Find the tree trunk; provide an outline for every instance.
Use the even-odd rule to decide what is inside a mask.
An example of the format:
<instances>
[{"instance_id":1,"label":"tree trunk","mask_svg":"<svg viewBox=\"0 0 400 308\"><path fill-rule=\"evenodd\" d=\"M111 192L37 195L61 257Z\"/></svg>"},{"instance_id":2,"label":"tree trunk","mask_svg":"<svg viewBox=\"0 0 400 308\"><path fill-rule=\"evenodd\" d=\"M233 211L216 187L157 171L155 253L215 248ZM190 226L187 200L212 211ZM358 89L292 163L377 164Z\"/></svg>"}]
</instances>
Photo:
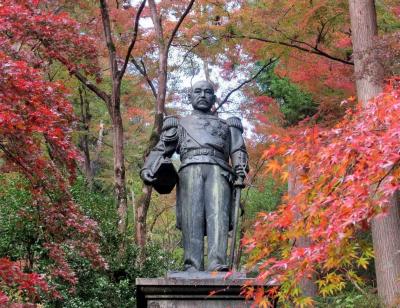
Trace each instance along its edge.
<instances>
[{"instance_id":1,"label":"tree trunk","mask_svg":"<svg viewBox=\"0 0 400 308\"><path fill-rule=\"evenodd\" d=\"M135 215L136 220L135 229L135 239L136 243L140 248L144 248L146 244L147 240L147 215L150 203L152 191L152 186L143 185L142 189L142 193L138 201L138 205L136 206Z\"/></svg>"},{"instance_id":2,"label":"tree trunk","mask_svg":"<svg viewBox=\"0 0 400 308\"><path fill-rule=\"evenodd\" d=\"M103 145L104 131L104 123L101 119L99 126L99 130L96 144L93 157L91 161L91 168L93 176L94 177L100 170L100 165L99 160L100 162L100 156L102 149Z\"/></svg>"},{"instance_id":3,"label":"tree trunk","mask_svg":"<svg viewBox=\"0 0 400 308\"><path fill-rule=\"evenodd\" d=\"M111 103L112 109L113 138L114 170L115 194L118 216L118 230L120 235L124 235L126 230L127 221L127 210L128 206L127 202L126 181L125 174L124 151L124 143L123 124L121 112L120 91L120 84L115 75L113 78Z\"/></svg>"},{"instance_id":4,"label":"tree trunk","mask_svg":"<svg viewBox=\"0 0 400 308\"><path fill-rule=\"evenodd\" d=\"M113 119L112 117L113 125L113 141L114 163L114 170L115 192L116 202L118 214L118 228L119 234L124 234L126 230L127 206L127 197L126 193L125 172L124 155L123 132L123 125L121 113L119 103L118 106L114 106Z\"/></svg>"},{"instance_id":5,"label":"tree trunk","mask_svg":"<svg viewBox=\"0 0 400 308\"><path fill-rule=\"evenodd\" d=\"M290 165L288 170L289 174L288 179L288 194L289 198L295 198L302 189L302 185L300 181L300 174L295 165ZM315 283L315 275L312 275L310 278L306 277L301 280L299 285L303 295L310 297L316 297L318 293L318 289ZM306 237L296 238L295 247L309 247L311 243L310 239ZM297 216L301 216L299 212Z\"/></svg>"},{"instance_id":6,"label":"tree trunk","mask_svg":"<svg viewBox=\"0 0 400 308\"><path fill-rule=\"evenodd\" d=\"M161 21L161 18L158 14L156 4L154 0L150 0L148 1L150 9L152 21L154 26L159 50L159 62L157 86L155 110L155 115L153 128L148 143L148 145L143 157L145 159L148 154L158 141L161 133L164 113L165 113L165 104L167 84L167 69L168 53L166 49L163 32ZM137 245L141 248L144 248L147 240L147 215L150 204L152 192L152 187L143 184L142 189L142 193L138 200L135 213L136 222L135 229L135 237Z\"/></svg>"},{"instance_id":7,"label":"tree trunk","mask_svg":"<svg viewBox=\"0 0 400 308\"><path fill-rule=\"evenodd\" d=\"M140 248L144 248L147 240L147 215L150 204L152 192L151 186L143 184L142 188L142 192L141 196L137 199L137 203L135 211L135 220L136 218L135 227L135 237L136 243ZM142 158L145 159L150 151L158 142L162 126L163 120L163 113L159 114L156 114L152 132L149 140L147 148Z\"/></svg>"},{"instance_id":8,"label":"tree trunk","mask_svg":"<svg viewBox=\"0 0 400 308\"><path fill-rule=\"evenodd\" d=\"M83 163L83 170L89 188L92 189L93 187L93 174L91 166L91 161L90 156L88 134L89 136L89 125L91 116L90 115L89 107L89 103L86 98L86 94L85 90L80 87L79 88L80 105L81 113L81 122L82 134L80 137L80 147L83 153L84 162Z\"/></svg>"},{"instance_id":9,"label":"tree trunk","mask_svg":"<svg viewBox=\"0 0 400 308\"><path fill-rule=\"evenodd\" d=\"M373 0L349 0L355 72L358 99L366 106L369 100L382 92L383 73L383 69L376 52L375 40L377 39L377 25L375 5ZM378 293L385 307L397 306L400 293L400 286L399 282L400 276L400 220L398 199L396 194L393 198L392 203L386 215L372 219L372 237L375 254L375 266L377 279Z\"/></svg>"}]
</instances>

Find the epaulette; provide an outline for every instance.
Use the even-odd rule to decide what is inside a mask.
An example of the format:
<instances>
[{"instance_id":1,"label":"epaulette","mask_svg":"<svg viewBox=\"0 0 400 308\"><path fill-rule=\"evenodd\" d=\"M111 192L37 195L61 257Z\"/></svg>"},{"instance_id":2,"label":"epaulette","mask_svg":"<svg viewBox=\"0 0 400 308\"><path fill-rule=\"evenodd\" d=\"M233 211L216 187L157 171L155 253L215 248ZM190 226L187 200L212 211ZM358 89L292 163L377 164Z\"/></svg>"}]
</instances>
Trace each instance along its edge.
<instances>
[{"instance_id":1,"label":"epaulette","mask_svg":"<svg viewBox=\"0 0 400 308\"><path fill-rule=\"evenodd\" d=\"M226 120L226 121L229 127L234 127L238 129L243 133L243 126L241 121L240 118L236 117L231 117Z\"/></svg>"},{"instance_id":2,"label":"epaulette","mask_svg":"<svg viewBox=\"0 0 400 308\"><path fill-rule=\"evenodd\" d=\"M179 121L178 117L174 116L168 116L164 118L163 124L162 131L169 130L167 129L173 128L178 126Z\"/></svg>"}]
</instances>

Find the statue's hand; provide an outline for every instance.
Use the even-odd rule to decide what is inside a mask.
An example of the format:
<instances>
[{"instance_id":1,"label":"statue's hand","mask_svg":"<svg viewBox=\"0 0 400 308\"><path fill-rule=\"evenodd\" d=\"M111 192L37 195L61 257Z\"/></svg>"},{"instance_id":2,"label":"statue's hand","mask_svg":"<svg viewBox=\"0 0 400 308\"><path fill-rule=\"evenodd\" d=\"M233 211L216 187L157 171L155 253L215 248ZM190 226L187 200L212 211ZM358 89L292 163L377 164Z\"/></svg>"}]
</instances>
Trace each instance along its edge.
<instances>
[{"instance_id":1,"label":"statue's hand","mask_svg":"<svg viewBox=\"0 0 400 308\"><path fill-rule=\"evenodd\" d=\"M140 175L145 184L150 185L155 181L155 179L153 173L148 169L143 169Z\"/></svg>"},{"instance_id":2,"label":"statue's hand","mask_svg":"<svg viewBox=\"0 0 400 308\"><path fill-rule=\"evenodd\" d=\"M238 177L242 177L240 178L244 179L246 175L245 167L241 165L236 165L234 168L235 175Z\"/></svg>"},{"instance_id":3,"label":"statue's hand","mask_svg":"<svg viewBox=\"0 0 400 308\"><path fill-rule=\"evenodd\" d=\"M246 172L245 167L241 165L238 165L234 167L234 171L236 178L235 183L234 181L234 186L243 187L244 187L244 180L246 176Z\"/></svg>"}]
</instances>

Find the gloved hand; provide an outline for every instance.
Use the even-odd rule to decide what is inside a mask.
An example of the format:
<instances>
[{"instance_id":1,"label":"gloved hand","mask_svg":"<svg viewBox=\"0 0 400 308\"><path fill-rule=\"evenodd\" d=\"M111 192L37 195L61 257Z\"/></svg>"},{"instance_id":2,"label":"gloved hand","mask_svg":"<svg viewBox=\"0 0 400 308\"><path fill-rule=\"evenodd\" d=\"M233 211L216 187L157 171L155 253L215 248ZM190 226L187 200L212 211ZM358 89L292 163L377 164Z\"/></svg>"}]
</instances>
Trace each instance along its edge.
<instances>
[{"instance_id":1,"label":"gloved hand","mask_svg":"<svg viewBox=\"0 0 400 308\"><path fill-rule=\"evenodd\" d=\"M237 177L245 178L246 174L245 167L241 165L236 165L234 168L234 172Z\"/></svg>"},{"instance_id":2,"label":"gloved hand","mask_svg":"<svg viewBox=\"0 0 400 308\"><path fill-rule=\"evenodd\" d=\"M244 187L244 183L243 183L246 176L246 172L245 167L241 165L238 165L234 167L234 171L236 178L234 185L237 186Z\"/></svg>"},{"instance_id":3,"label":"gloved hand","mask_svg":"<svg viewBox=\"0 0 400 308\"><path fill-rule=\"evenodd\" d=\"M143 171L142 169L140 176L145 184L147 185L151 185L155 180L154 175L150 169L144 169Z\"/></svg>"}]
</instances>

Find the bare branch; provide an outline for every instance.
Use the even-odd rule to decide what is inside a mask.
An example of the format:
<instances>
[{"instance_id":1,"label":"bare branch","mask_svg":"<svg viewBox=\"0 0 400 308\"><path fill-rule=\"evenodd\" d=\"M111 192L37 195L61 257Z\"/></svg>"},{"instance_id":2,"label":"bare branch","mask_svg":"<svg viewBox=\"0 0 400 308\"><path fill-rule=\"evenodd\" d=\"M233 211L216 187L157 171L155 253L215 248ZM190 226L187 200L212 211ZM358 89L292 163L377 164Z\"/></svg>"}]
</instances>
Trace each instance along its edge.
<instances>
[{"instance_id":1,"label":"bare branch","mask_svg":"<svg viewBox=\"0 0 400 308\"><path fill-rule=\"evenodd\" d=\"M323 51L317 47L305 42L289 38L291 43L283 41L276 40L272 40L249 35L225 35L224 38L239 39L244 39L255 40L263 42L272 44L276 44L293 48L306 52L322 56L341 63L349 65L354 65L354 63L350 61L333 56ZM305 47L298 45L299 44L304 45Z\"/></svg>"},{"instance_id":2,"label":"bare branch","mask_svg":"<svg viewBox=\"0 0 400 308\"><path fill-rule=\"evenodd\" d=\"M154 0L149 0L148 3L150 8L152 21L155 29L156 35L159 41L159 46L164 47L165 42L164 41L164 36L162 27L161 16L158 15L156 4Z\"/></svg>"},{"instance_id":3,"label":"bare branch","mask_svg":"<svg viewBox=\"0 0 400 308\"><path fill-rule=\"evenodd\" d=\"M325 27L327 26L328 22L321 22L321 27L318 32L316 40L314 47L314 48L318 48L319 43L321 43L324 38L325 34L324 33Z\"/></svg>"},{"instance_id":4,"label":"bare branch","mask_svg":"<svg viewBox=\"0 0 400 308\"><path fill-rule=\"evenodd\" d=\"M142 12L145 6L146 0L143 0L136 14L134 24L134 29L133 36L126 55L123 66L119 72L119 73L118 77L120 81L125 73L130 57L132 51L136 42L137 37L138 33L139 20Z\"/></svg>"},{"instance_id":5,"label":"bare branch","mask_svg":"<svg viewBox=\"0 0 400 308\"><path fill-rule=\"evenodd\" d=\"M175 207L175 204L167 206L166 206L156 213L154 218L151 224L150 225L149 231L152 232L156 223L158 219L163 213L172 208Z\"/></svg>"},{"instance_id":6,"label":"bare branch","mask_svg":"<svg viewBox=\"0 0 400 308\"><path fill-rule=\"evenodd\" d=\"M151 89L153 95L157 100L157 92L154 85L152 81L149 77L147 73L147 71L143 61L141 59L140 61L142 66L133 58L132 57L131 61L139 72L142 74L148 84Z\"/></svg>"},{"instance_id":7,"label":"bare branch","mask_svg":"<svg viewBox=\"0 0 400 308\"><path fill-rule=\"evenodd\" d=\"M180 27L182 23L190 11L195 1L196 0L191 0L175 26L175 27L173 30L166 46L166 53L168 53L170 47L176 35L176 34Z\"/></svg>"},{"instance_id":8,"label":"bare branch","mask_svg":"<svg viewBox=\"0 0 400 308\"><path fill-rule=\"evenodd\" d=\"M192 53L193 50L200 45L203 40L206 40L210 37L202 37L200 40L193 45L191 46L184 46L186 47L190 47L189 50L187 50L184 56L182 61L181 62L178 66L178 69L182 67L190 53ZM182 47L181 45L180 47Z\"/></svg>"},{"instance_id":9,"label":"bare branch","mask_svg":"<svg viewBox=\"0 0 400 308\"><path fill-rule=\"evenodd\" d=\"M110 105L111 99L109 95L96 86L84 76L79 72L76 70L72 70L68 71L73 75L83 84L90 90L94 93L101 99L105 102L108 108L110 107Z\"/></svg>"},{"instance_id":10,"label":"bare branch","mask_svg":"<svg viewBox=\"0 0 400 308\"><path fill-rule=\"evenodd\" d=\"M104 33L106 41L107 48L109 53L109 62L110 60L111 69L113 77L116 77L118 73L118 68L116 54L116 49L112 38L111 27L110 19L106 0L100 0L100 7L102 19Z\"/></svg>"},{"instance_id":11,"label":"bare branch","mask_svg":"<svg viewBox=\"0 0 400 308\"><path fill-rule=\"evenodd\" d=\"M271 59L264 65L258 70L258 72L251 77L240 84L229 92L228 93L225 97L218 105L215 109L214 112L216 112L227 102L229 98L232 94L240 89L245 85L249 83L258 77L264 70L272 65L277 62L279 58L274 58L276 59Z\"/></svg>"}]
</instances>

